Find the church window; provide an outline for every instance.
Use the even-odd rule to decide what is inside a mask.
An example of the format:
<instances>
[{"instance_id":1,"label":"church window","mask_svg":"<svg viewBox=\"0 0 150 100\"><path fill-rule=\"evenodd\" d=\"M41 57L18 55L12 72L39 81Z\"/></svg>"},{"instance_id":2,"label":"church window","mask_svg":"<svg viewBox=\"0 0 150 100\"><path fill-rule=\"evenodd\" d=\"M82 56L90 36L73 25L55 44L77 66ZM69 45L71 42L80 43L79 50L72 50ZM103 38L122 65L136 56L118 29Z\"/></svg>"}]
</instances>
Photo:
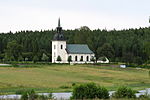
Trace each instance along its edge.
<instances>
[{"instance_id":1,"label":"church window","mask_svg":"<svg viewBox=\"0 0 150 100\"><path fill-rule=\"evenodd\" d=\"M82 55L80 61L83 61L83 57Z\"/></svg>"},{"instance_id":2,"label":"church window","mask_svg":"<svg viewBox=\"0 0 150 100\"><path fill-rule=\"evenodd\" d=\"M87 61L89 61L89 56L86 57Z\"/></svg>"},{"instance_id":3,"label":"church window","mask_svg":"<svg viewBox=\"0 0 150 100\"><path fill-rule=\"evenodd\" d=\"M77 56L75 56L75 61L77 61Z\"/></svg>"},{"instance_id":4,"label":"church window","mask_svg":"<svg viewBox=\"0 0 150 100\"><path fill-rule=\"evenodd\" d=\"M54 45L54 49L56 49L56 45Z\"/></svg>"},{"instance_id":5,"label":"church window","mask_svg":"<svg viewBox=\"0 0 150 100\"><path fill-rule=\"evenodd\" d=\"M61 49L63 49L63 45L61 45Z\"/></svg>"},{"instance_id":6,"label":"church window","mask_svg":"<svg viewBox=\"0 0 150 100\"><path fill-rule=\"evenodd\" d=\"M54 53L54 58L56 55L54 51Z\"/></svg>"}]
</instances>

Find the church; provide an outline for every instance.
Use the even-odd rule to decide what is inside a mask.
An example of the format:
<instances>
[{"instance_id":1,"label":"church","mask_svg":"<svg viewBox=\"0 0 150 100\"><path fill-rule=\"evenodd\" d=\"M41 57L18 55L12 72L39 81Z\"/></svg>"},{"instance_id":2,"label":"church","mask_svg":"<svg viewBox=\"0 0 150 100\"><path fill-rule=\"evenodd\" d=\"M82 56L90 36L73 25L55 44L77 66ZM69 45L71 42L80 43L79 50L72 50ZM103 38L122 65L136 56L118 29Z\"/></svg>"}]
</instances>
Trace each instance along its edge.
<instances>
[{"instance_id":1,"label":"church","mask_svg":"<svg viewBox=\"0 0 150 100\"><path fill-rule=\"evenodd\" d=\"M66 44L66 40L67 41L65 38L63 33L62 32L62 27L60 25L60 18L58 21L58 27L56 28L57 32L57 34L56 32L52 40L52 63L69 63L68 60L69 58L72 64L73 63L92 63L91 59L95 56L93 52L93 51L90 50L87 44Z\"/></svg>"}]
</instances>

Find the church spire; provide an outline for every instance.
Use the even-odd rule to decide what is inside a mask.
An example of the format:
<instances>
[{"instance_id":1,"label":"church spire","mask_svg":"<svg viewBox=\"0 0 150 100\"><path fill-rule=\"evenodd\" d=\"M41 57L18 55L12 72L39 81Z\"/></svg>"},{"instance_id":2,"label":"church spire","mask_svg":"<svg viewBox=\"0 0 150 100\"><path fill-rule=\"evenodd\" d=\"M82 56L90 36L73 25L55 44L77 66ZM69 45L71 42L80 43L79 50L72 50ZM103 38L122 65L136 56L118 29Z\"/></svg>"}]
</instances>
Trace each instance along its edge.
<instances>
[{"instance_id":1,"label":"church spire","mask_svg":"<svg viewBox=\"0 0 150 100\"><path fill-rule=\"evenodd\" d=\"M58 25L56 29L57 30L57 34L56 32L53 38L53 40L66 40L62 32L62 28L60 24L60 17L58 20Z\"/></svg>"},{"instance_id":2,"label":"church spire","mask_svg":"<svg viewBox=\"0 0 150 100\"><path fill-rule=\"evenodd\" d=\"M60 27L60 17L58 20L58 27Z\"/></svg>"},{"instance_id":3,"label":"church spire","mask_svg":"<svg viewBox=\"0 0 150 100\"><path fill-rule=\"evenodd\" d=\"M58 22L57 33L61 34L62 28L60 24L60 19L59 17Z\"/></svg>"}]
</instances>

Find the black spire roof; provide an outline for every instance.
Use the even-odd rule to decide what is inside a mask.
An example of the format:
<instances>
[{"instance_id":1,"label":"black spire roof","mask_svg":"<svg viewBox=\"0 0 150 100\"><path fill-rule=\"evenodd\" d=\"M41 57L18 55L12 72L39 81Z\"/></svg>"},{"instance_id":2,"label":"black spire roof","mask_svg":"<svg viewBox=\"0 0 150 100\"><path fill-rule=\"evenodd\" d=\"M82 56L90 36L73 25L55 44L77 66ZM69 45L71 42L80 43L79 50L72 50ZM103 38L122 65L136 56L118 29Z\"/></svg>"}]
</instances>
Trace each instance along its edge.
<instances>
[{"instance_id":1,"label":"black spire roof","mask_svg":"<svg viewBox=\"0 0 150 100\"><path fill-rule=\"evenodd\" d=\"M56 28L57 30L57 34L56 32L53 38L53 40L61 40L59 41L64 40L65 40L65 38L62 32L62 28L60 24L60 17L58 20L58 27Z\"/></svg>"}]
</instances>

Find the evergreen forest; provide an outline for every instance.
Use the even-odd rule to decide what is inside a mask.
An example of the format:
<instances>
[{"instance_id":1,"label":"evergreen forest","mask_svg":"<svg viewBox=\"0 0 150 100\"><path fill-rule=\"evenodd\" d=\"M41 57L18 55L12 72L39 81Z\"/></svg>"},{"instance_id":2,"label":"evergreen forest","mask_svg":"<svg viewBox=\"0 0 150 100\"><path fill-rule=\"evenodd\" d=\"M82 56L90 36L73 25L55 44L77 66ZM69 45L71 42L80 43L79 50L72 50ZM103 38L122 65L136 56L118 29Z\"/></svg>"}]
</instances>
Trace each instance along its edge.
<instances>
[{"instance_id":1,"label":"evergreen forest","mask_svg":"<svg viewBox=\"0 0 150 100\"><path fill-rule=\"evenodd\" d=\"M140 65L142 64L149 63L150 61L150 27L141 28L137 29L111 30L110 31L106 30L102 30L98 29L94 30L90 30L87 26L80 27L82 28L71 30L63 30L63 33L66 39L68 44L87 44L91 50L95 53L96 57L96 61L97 60L101 57L106 57L112 62L119 62L132 63ZM33 62L40 61L51 61L51 41L53 37L56 32L56 30L42 30L40 31L20 31L13 33L11 31L7 33L0 33L0 60L1 62L14 61L35 61Z\"/></svg>"}]
</instances>

